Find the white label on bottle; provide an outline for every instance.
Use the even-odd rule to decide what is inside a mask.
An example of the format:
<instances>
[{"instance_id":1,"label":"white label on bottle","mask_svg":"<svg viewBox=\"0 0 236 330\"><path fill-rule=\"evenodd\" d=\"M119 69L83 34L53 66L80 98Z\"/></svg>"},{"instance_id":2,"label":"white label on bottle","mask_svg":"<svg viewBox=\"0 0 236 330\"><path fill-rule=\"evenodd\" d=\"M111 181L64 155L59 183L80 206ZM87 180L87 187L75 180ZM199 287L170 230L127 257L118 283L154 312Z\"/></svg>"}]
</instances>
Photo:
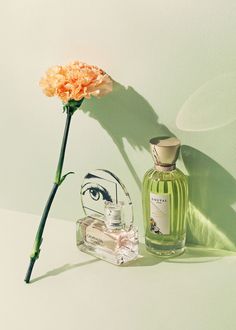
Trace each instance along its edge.
<instances>
[{"instance_id":1,"label":"white label on bottle","mask_svg":"<svg viewBox=\"0 0 236 330\"><path fill-rule=\"evenodd\" d=\"M170 217L169 213L170 199L170 195L165 193L160 194L150 193L150 212L149 227L151 232L157 234L170 234Z\"/></svg>"},{"instance_id":2,"label":"white label on bottle","mask_svg":"<svg viewBox=\"0 0 236 330\"><path fill-rule=\"evenodd\" d=\"M112 235L111 233L109 234L103 230L105 229L100 227L100 228L95 225L92 224L88 226L86 230L86 234L85 238L87 243L90 245L94 246L101 247L112 250L115 249L117 243L116 239Z\"/></svg>"}]
</instances>

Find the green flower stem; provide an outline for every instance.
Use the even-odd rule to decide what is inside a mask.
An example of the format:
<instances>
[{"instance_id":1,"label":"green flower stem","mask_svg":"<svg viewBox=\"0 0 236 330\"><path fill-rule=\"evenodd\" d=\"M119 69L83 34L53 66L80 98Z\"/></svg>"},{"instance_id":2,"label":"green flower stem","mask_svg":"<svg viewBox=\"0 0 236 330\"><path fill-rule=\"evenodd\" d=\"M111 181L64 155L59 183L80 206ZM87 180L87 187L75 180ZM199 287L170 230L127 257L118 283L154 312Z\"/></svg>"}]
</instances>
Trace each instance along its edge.
<instances>
[{"instance_id":1,"label":"green flower stem","mask_svg":"<svg viewBox=\"0 0 236 330\"><path fill-rule=\"evenodd\" d=\"M40 222L35 239L33 248L32 252L30 256L30 261L28 269L25 278L25 282L28 283L30 282L31 275L35 261L39 258L40 251L40 247L42 243L43 239L42 237L44 229L48 215L50 209L54 198L56 193L59 186L58 184L54 183L53 187L46 204L41 218Z\"/></svg>"},{"instance_id":2,"label":"green flower stem","mask_svg":"<svg viewBox=\"0 0 236 330\"><path fill-rule=\"evenodd\" d=\"M60 185L61 181L61 177L64 160L65 155L65 151L68 137L69 129L73 113L71 112L67 112L67 116L64 133L61 147L59 159L55 178L54 183Z\"/></svg>"},{"instance_id":3,"label":"green flower stem","mask_svg":"<svg viewBox=\"0 0 236 330\"><path fill-rule=\"evenodd\" d=\"M70 174L74 172L69 172L62 177L62 172L68 136L71 120L73 113L78 109L81 104L83 100L76 103L69 103L63 107L66 112L67 116L66 121L63 138L61 147L59 159L54 182L53 187L50 194L44 209L35 239L32 253L30 257L30 261L28 269L25 278L25 282L29 284L31 276L35 261L39 258L40 249L43 239L42 237L46 222L51 206L57 191L59 187L69 173Z\"/></svg>"}]
</instances>

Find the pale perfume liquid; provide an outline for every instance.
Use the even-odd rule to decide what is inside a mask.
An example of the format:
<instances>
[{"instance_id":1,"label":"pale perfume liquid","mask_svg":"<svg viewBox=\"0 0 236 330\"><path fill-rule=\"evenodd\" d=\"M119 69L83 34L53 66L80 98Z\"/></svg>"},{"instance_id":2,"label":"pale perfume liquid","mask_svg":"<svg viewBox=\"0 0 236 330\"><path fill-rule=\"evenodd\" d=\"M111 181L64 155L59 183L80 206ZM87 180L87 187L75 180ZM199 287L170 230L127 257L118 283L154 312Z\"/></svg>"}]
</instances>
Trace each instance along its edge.
<instances>
[{"instance_id":1,"label":"pale perfume liquid","mask_svg":"<svg viewBox=\"0 0 236 330\"><path fill-rule=\"evenodd\" d=\"M179 169L175 169L168 171L163 171L152 168L144 176L142 193L145 231L145 241L147 249L151 252L163 256L168 256L181 254L184 250L186 237L186 215L188 204L188 191L187 178Z\"/></svg>"},{"instance_id":2,"label":"pale perfume liquid","mask_svg":"<svg viewBox=\"0 0 236 330\"><path fill-rule=\"evenodd\" d=\"M108 229L106 225L103 220L97 219L89 216L85 218L77 221L77 244L78 248L82 251L109 262L118 265L122 264L135 259L138 257L138 231L134 227L129 230L125 230L124 228Z\"/></svg>"}]
</instances>

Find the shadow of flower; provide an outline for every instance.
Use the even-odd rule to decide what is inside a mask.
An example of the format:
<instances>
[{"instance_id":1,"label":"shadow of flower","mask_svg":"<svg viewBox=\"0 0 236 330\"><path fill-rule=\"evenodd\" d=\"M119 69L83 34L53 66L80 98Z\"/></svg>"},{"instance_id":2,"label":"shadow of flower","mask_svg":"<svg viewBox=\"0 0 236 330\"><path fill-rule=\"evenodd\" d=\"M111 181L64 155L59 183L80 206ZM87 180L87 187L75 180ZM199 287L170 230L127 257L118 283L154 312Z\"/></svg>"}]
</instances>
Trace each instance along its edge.
<instances>
[{"instance_id":1,"label":"shadow of flower","mask_svg":"<svg viewBox=\"0 0 236 330\"><path fill-rule=\"evenodd\" d=\"M159 123L157 114L148 102L130 86L127 88L116 82L114 82L113 92L98 101L92 98L86 101L81 109L91 117L97 120L111 137L119 150L139 188L141 188L141 182L124 149L124 138L134 148L141 150L145 149L149 151L149 140L154 136L160 136L164 135L173 136L167 127Z\"/></svg>"},{"instance_id":2,"label":"shadow of flower","mask_svg":"<svg viewBox=\"0 0 236 330\"><path fill-rule=\"evenodd\" d=\"M99 261L99 259L93 259L81 263L71 264L66 264L57 268L54 269L48 272L41 276L35 278L30 281L30 283L33 283L39 281L48 277L55 276L56 276L62 273L70 270L76 268L88 265L89 264Z\"/></svg>"}]
</instances>

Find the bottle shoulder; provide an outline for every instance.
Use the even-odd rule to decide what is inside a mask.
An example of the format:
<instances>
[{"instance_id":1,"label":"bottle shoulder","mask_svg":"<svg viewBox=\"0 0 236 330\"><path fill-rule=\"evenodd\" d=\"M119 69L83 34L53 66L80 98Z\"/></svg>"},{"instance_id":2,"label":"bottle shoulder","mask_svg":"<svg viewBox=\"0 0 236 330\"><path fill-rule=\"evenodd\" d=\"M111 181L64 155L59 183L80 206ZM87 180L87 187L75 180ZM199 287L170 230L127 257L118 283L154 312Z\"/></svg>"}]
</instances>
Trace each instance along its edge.
<instances>
[{"instance_id":1,"label":"bottle shoulder","mask_svg":"<svg viewBox=\"0 0 236 330\"><path fill-rule=\"evenodd\" d=\"M159 171L154 167L150 169L145 173L143 181L152 180L182 180L187 182L187 176L178 168L173 169L175 170L169 171Z\"/></svg>"},{"instance_id":2,"label":"bottle shoulder","mask_svg":"<svg viewBox=\"0 0 236 330\"><path fill-rule=\"evenodd\" d=\"M78 220L77 223L78 225L87 227L89 226L98 227L96 228L101 228L105 226L104 220L103 222L102 220L92 216L87 216L83 218Z\"/></svg>"},{"instance_id":3,"label":"bottle shoulder","mask_svg":"<svg viewBox=\"0 0 236 330\"><path fill-rule=\"evenodd\" d=\"M82 229L83 227L86 232L91 230L95 230L101 232L106 235L115 239L119 237L132 236L138 235L138 228L134 227L128 229L124 227L120 228L114 228L112 229L108 228L103 220L94 218L90 216L88 216L77 221L77 226L78 226Z\"/></svg>"}]
</instances>

